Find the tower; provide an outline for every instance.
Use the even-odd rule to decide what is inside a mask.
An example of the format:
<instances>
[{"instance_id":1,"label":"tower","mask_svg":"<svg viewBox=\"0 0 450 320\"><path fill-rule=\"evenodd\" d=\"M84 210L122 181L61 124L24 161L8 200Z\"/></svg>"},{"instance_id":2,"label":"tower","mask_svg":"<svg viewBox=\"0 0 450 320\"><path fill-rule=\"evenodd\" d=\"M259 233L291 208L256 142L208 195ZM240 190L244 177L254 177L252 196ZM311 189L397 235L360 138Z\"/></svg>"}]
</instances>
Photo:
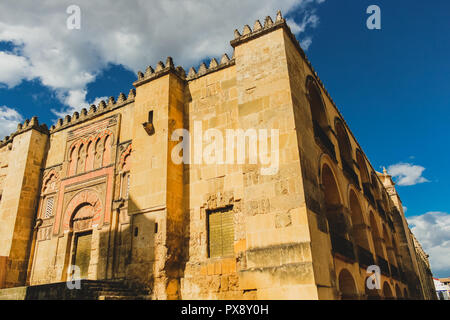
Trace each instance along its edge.
<instances>
[{"instance_id":1,"label":"tower","mask_svg":"<svg viewBox=\"0 0 450 320\"><path fill-rule=\"evenodd\" d=\"M42 165L45 158L48 139L48 132L45 125L40 126L35 116L29 121L19 125L17 131L2 141L0 145L0 156L2 176L2 184L0 208L0 261L0 287L9 287L25 285L27 276L28 259L33 232L37 207Z\"/></svg>"}]
</instances>

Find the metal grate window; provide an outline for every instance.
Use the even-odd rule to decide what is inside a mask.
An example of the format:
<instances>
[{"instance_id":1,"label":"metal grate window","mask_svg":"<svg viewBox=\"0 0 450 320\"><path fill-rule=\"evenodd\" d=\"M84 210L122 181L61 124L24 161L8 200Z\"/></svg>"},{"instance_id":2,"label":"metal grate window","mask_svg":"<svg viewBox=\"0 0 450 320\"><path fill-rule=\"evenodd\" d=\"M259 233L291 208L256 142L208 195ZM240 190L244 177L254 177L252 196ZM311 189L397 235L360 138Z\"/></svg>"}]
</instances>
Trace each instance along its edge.
<instances>
[{"instance_id":1,"label":"metal grate window","mask_svg":"<svg viewBox=\"0 0 450 320\"><path fill-rule=\"evenodd\" d=\"M46 201L44 216L44 218L50 218L52 216L54 203L54 197L48 197Z\"/></svg>"},{"instance_id":2,"label":"metal grate window","mask_svg":"<svg viewBox=\"0 0 450 320\"><path fill-rule=\"evenodd\" d=\"M233 255L234 253L234 225L233 212L229 207L227 210L213 211L208 214L208 226L209 248L209 257L212 258Z\"/></svg>"}]
</instances>

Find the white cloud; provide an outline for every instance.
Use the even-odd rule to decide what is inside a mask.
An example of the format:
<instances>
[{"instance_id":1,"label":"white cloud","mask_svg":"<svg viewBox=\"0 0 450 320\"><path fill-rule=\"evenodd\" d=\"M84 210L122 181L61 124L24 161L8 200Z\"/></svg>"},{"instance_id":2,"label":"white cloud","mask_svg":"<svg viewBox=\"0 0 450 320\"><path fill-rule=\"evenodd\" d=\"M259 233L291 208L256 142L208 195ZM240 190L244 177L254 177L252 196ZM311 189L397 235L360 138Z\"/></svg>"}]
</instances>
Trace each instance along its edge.
<instances>
[{"instance_id":1,"label":"white cloud","mask_svg":"<svg viewBox=\"0 0 450 320\"><path fill-rule=\"evenodd\" d=\"M7 85L9 87L13 87L17 85L24 79L30 79L30 75L29 72L30 66L26 58L12 54L4 52L0 52L0 83Z\"/></svg>"},{"instance_id":2,"label":"white cloud","mask_svg":"<svg viewBox=\"0 0 450 320\"><path fill-rule=\"evenodd\" d=\"M431 257L429 257L433 272L439 272L444 273L450 271L450 214L443 212L428 212L424 214L416 216L408 217L407 219L412 231L419 241L425 251Z\"/></svg>"},{"instance_id":3,"label":"white cloud","mask_svg":"<svg viewBox=\"0 0 450 320\"><path fill-rule=\"evenodd\" d=\"M409 163L398 163L388 167L388 173L397 180L397 185L402 186L409 186L426 182L430 181L421 175L425 169L424 167L418 165L414 165Z\"/></svg>"},{"instance_id":4,"label":"white cloud","mask_svg":"<svg viewBox=\"0 0 450 320\"><path fill-rule=\"evenodd\" d=\"M23 121L23 117L14 109L10 108L6 106L0 106L0 138L2 139L7 135L11 134L13 132L17 129L17 125Z\"/></svg>"},{"instance_id":5,"label":"white cloud","mask_svg":"<svg viewBox=\"0 0 450 320\"><path fill-rule=\"evenodd\" d=\"M295 34L299 34L305 32L306 28L308 27L312 27L312 28L316 27L319 22L319 17L313 13L312 13L305 15L301 23L299 24L293 20L291 19L287 19L287 22L290 27L291 31Z\"/></svg>"},{"instance_id":6,"label":"white cloud","mask_svg":"<svg viewBox=\"0 0 450 320\"><path fill-rule=\"evenodd\" d=\"M304 33L307 27L314 28L318 25L319 21L319 17L315 13L314 9L310 11L307 11L304 15L302 20L300 24L295 21L291 19L287 19L287 22L292 32L297 35ZM307 51L312 43L312 37L308 36L300 40L300 45L303 50ZM320 0L316 1L321 4Z\"/></svg>"},{"instance_id":7,"label":"white cloud","mask_svg":"<svg viewBox=\"0 0 450 320\"><path fill-rule=\"evenodd\" d=\"M97 105L102 100L107 101L108 97L104 96L102 97L98 97L92 101L88 103L86 100L87 90L83 89L76 90L69 90L68 92L60 91L57 94L59 100L69 107L65 108L59 111L57 110L52 110L53 113L59 117L63 118L66 114L71 114L76 111L80 111L83 108L89 109L91 104Z\"/></svg>"},{"instance_id":8,"label":"white cloud","mask_svg":"<svg viewBox=\"0 0 450 320\"><path fill-rule=\"evenodd\" d=\"M231 53L232 49L229 44L235 28L241 29L246 24L252 25L256 19L263 20L265 16L270 15L274 18L276 10L280 9L285 14L292 12L303 20L292 25L297 33L303 33L306 27L314 27L319 19L314 13L314 8L321 0L250 0L246 1L236 0L221 1L197 0L174 1L162 0L147 1L141 0L96 2L88 0L79 0L75 3L81 8L81 30L67 30L66 21L69 16L65 11L74 1L48 0L31 7L27 1L0 1L0 41L11 41L16 47L13 55L4 53L0 58L0 82L11 87L18 84L22 79L40 79L42 84L54 90L61 101L72 109L79 109L87 102L81 98L86 96L87 84L95 80L96 76L110 63L119 64L135 72L150 64L154 66L160 60L165 61L167 56L172 56L176 63L188 68L206 57L220 57L224 52ZM3 68L5 64L9 67L5 73ZM111 91L111 95L119 94Z\"/></svg>"},{"instance_id":9,"label":"white cloud","mask_svg":"<svg viewBox=\"0 0 450 320\"><path fill-rule=\"evenodd\" d=\"M301 46L303 50L307 51L310 46L312 43L312 39L309 37L306 38L300 41L300 46Z\"/></svg>"}]
</instances>

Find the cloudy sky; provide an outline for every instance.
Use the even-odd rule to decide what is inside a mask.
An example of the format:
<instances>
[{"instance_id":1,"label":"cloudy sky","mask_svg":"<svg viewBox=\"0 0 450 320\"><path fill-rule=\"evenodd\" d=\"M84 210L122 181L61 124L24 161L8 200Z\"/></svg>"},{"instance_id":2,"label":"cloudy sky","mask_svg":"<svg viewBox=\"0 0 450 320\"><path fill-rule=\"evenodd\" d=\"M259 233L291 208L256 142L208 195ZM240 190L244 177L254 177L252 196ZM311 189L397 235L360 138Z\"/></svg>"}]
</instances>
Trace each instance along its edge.
<instances>
[{"instance_id":1,"label":"cloudy sky","mask_svg":"<svg viewBox=\"0 0 450 320\"><path fill-rule=\"evenodd\" d=\"M274 17L277 10L281 10L373 165L380 172L384 166L394 176L412 229L430 255L434 276L450 276L450 201L450 173L445 168L450 161L448 124L450 120L450 65L448 61L450 42L447 33L450 28L448 16L450 6L445 0L435 0L432 7L423 1L309 0L229 0L225 1L201 0L175 0L78 1L47 0L31 5L27 0L5 0L0 3L0 137L10 134L20 121L38 114L40 121L51 125L57 118L111 96L117 97L120 92L129 93L137 72L170 56L187 70L224 53L233 53L229 43L233 36L233 31L268 15ZM367 30L367 6L377 4L381 9L381 30ZM73 30L67 28L67 8L74 4L81 8L81 29Z\"/></svg>"}]
</instances>

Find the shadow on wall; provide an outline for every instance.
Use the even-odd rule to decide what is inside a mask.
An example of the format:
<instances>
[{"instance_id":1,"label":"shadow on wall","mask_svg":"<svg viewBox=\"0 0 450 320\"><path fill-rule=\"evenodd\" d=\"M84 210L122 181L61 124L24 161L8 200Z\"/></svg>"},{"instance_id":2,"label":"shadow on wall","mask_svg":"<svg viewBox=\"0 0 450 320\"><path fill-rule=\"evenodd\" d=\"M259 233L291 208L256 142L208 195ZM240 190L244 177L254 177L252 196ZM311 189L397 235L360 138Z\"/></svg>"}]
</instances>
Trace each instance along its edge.
<instances>
[{"instance_id":1,"label":"shadow on wall","mask_svg":"<svg viewBox=\"0 0 450 320\"><path fill-rule=\"evenodd\" d=\"M160 249L164 231L162 227L163 221L160 216L159 212L154 212L130 215L128 215L127 207L137 208L131 198L128 201L128 205L120 206L112 212L112 220L110 225L105 227L99 232L98 253L98 265L95 276L96 279L118 280L122 280L133 286L144 286L152 289L154 284L154 277L159 258L158 251ZM91 254L94 259L96 254L94 249Z\"/></svg>"},{"instance_id":2,"label":"shadow on wall","mask_svg":"<svg viewBox=\"0 0 450 320\"><path fill-rule=\"evenodd\" d=\"M185 267L189 254L189 237L190 227L188 210L176 210L182 213L180 217L164 208L150 212L128 215L128 208L137 208L138 213L140 209L130 196L127 204L121 205L113 212L111 224L99 232L98 253L95 248L91 251L91 259L98 255L98 261L97 266L90 265L90 271L96 268L95 276L90 273L90 277L97 279L114 280L120 280L133 288L147 288L150 292L153 299L181 299L181 280L184 276ZM188 180L188 171L184 170L185 187L184 189L185 199L189 199ZM188 203L183 203L183 207L187 207Z\"/></svg>"}]
</instances>

